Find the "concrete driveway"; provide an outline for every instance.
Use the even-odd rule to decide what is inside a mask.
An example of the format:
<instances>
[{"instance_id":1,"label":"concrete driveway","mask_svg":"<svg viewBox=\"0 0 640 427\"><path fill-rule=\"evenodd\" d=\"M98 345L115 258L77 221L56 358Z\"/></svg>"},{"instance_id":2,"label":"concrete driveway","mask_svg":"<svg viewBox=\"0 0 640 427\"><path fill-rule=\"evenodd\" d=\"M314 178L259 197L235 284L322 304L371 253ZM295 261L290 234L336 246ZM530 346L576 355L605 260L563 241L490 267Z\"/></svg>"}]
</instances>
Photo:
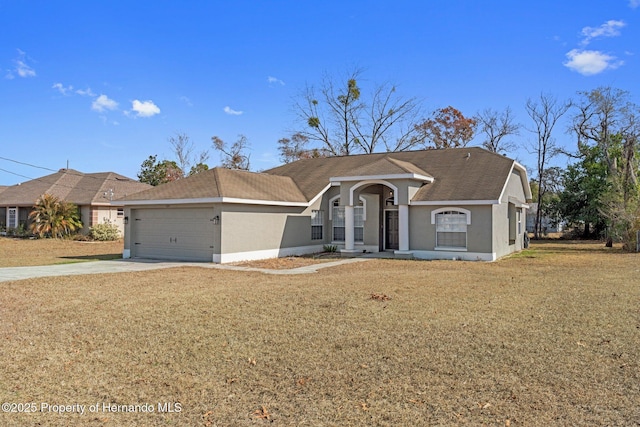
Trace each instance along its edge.
<instances>
[{"instance_id":1,"label":"concrete driveway","mask_svg":"<svg viewBox=\"0 0 640 427\"><path fill-rule=\"evenodd\" d=\"M132 260L117 260L84 262L41 266L35 266L0 268L0 282L19 280L42 277L94 274L101 274L134 272L168 268L189 266L193 267L208 268L242 271L255 271L270 274L303 274L314 273L320 269L348 263L367 261L367 258L349 258L330 262L317 264L286 270L276 270L228 265L223 265L210 263L180 262L136 259Z\"/></svg>"}]
</instances>

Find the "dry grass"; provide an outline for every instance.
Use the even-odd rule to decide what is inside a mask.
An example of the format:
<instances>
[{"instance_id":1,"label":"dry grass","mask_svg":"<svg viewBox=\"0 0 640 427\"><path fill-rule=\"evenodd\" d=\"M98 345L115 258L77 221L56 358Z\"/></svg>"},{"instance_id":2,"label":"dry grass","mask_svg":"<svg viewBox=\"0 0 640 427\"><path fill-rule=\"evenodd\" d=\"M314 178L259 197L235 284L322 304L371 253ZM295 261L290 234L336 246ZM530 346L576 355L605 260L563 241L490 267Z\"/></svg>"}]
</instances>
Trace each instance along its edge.
<instances>
[{"instance_id":1,"label":"dry grass","mask_svg":"<svg viewBox=\"0 0 640 427\"><path fill-rule=\"evenodd\" d=\"M495 263L378 260L325 269L314 275L284 276L194 268L181 268L129 274L40 279L0 284L0 402L68 404L156 404L156 413L26 414L0 413L0 425L111 425L242 426L249 425L312 426L521 425L636 425L640 424L640 255L601 250L602 244L534 243L533 249ZM180 413L157 414L157 402L180 402Z\"/></svg>"},{"instance_id":2,"label":"dry grass","mask_svg":"<svg viewBox=\"0 0 640 427\"><path fill-rule=\"evenodd\" d=\"M276 269L276 270L285 269L293 269L326 262L332 262L340 258L340 254L331 254L322 256L317 255L301 256L297 256L266 259L233 263L232 265L255 268Z\"/></svg>"},{"instance_id":3,"label":"dry grass","mask_svg":"<svg viewBox=\"0 0 640 427\"><path fill-rule=\"evenodd\" d=\"M100 260L121 258L123 250L123 241L109 242L86 242L58 239L17 239L0 237L0 267L13 267L57 264L90 260Z\"/></svg>"}]
</instances>

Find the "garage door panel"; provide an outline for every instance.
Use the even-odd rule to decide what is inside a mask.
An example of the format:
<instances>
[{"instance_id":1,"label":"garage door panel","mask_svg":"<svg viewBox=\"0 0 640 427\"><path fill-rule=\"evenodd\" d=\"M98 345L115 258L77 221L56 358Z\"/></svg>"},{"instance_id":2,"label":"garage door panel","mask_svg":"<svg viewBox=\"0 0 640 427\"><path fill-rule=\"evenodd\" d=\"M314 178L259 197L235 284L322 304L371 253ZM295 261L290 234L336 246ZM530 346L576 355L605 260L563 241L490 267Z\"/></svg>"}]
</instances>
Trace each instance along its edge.
<instances>
[{"instance_id":1,"label":"garage door panel","mask_svg":"<svg viewBox=\"0 0 640 427\"><path fill-rule=\"evenodd\" d=\"M135 229L133 246L134 250L133 256L141 258L172 259L199 261L212 261L214 240L213 212L213 208L183 208L179 209L139 209L134 212L135 221L133 225Z\"/></svg>"}]
</instances>

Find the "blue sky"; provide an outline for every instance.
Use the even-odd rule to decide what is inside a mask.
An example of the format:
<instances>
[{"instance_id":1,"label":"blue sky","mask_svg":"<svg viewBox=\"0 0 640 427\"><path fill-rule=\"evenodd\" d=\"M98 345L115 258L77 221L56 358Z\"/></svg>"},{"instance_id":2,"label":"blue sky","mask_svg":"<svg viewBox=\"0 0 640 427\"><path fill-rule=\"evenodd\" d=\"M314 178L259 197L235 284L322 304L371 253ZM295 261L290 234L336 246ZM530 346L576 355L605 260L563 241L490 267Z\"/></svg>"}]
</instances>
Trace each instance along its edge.
<instances>
[{"instance_id":1,"label":"blue sky","mask_svg":"<svg viewBox=\"0 0 640 427\"><path fill-rule=\"evenodd\" d=\"M605 85L630 91L633 101L640 104L640 0L538 1L334 1L314 2L301 0L247 1L127 1L89 2L0 0L0 158L0 185L11 185L69 166L84 172L113 171L135 178L143 161L150 155L172 158L168 138L179 131L190 136L198 150L211 149L211 137L215 135L232 144L243 133L251 145L251 168L258 171L278 165L277 141L297 127L291 101L305 86L319 83L325 74L338 76L355 67L366 69L360 84L363 91L385 82L396 84L401 95L420 98L426 111L451 105L470 116L485 108L501 110L510 105L519 123L529 125L523 104L545 92L562 99ZM575 145L564 124L557 129L557 141L571 149ZM535 163L524 147L511 154L531 168ZM525 131L514 140L523 146L534 137ZM208 163L213 166L220 162L214 151Z\"/></svg>"}]
</instances>

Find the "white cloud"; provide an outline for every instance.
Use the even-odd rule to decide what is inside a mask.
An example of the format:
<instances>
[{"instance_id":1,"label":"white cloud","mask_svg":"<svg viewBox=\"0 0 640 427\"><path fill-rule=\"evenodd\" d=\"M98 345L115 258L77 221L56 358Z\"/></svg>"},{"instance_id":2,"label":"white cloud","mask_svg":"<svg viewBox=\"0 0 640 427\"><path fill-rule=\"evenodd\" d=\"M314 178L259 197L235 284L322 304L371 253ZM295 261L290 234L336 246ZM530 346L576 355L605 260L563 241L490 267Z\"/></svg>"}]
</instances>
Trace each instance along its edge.
<instances>
[{"instance_id":1,"label":"white cloud","mask_svg":"<svg viewBox=\"0 0 640 427\"><path fill-rule=\"evenodd\" d=\"M32 77L36 77L36 71L26 62L30 61L25 52L19 49L18 50L18 57L13 61L15 65L14 70L9 70L5 76L8 79L14 79L16 74L20 77L25 78Z\"/></svg>"},{"instance_id":2,"label":"white cloud","mask_svg":"<svg viewBox=\"0 0 640 427\"><path fill-rule=\"evenodd\" d=\"M640 6L640 0L629 0L629 7L633 8L634 9Z\"/></svg>"},{"instance_id":3,"label":"white cloud","mask_svg":"<svg viewBox=\"0 0 640 427\"><path fill-rule=\"evenodd\" d=\"M160 109L150 100L145 101L134 100L132 103L132 111L136 112L138 117L151 117L155 115L160 113Z\"/></svg>"},{"instance_id":4,"label":"white cloud","mask_svg":"<svg viewBox=\"0 0 640 427\"><path fill-rule=\"evenodd\" d=\"M582 45L585 46L589 44L593 39L603 37L615 37L620 35L620 29L626 26L626 23L623 21L614 20L610 20L598 27L584 27L580 33L585 37L582 41Z\"/></svg>"},{"instance_id":5,"label":"white cloud","mask_svg":"<svg viewBox=\"0 0 640 427\"><path fill-rule=\"evenodd\" d=\"M80 89L74 90L74 86L70 85L66 87L61 83L54 83L52 88L58 90L62 95L69 96L75 94L83 96L96 97L98 96L89 88L85 90Z\"/></svg>"},{"instance_id":6,"label":"white cloud","mask_svg":"<svg viewBox=\"0 0 640 427\"><path fill-rule=\"evenodd\" d=\"M105 95L101 95L95 99L92 104L91 109L98 112L103 112L107 110L115 110L118 106L117 102L109 98Z\"/></svg>"},{"instance_id":7,"label":"white cloud","mask_svg":"<svg viewBox=\"0 0 640 427\"><path fill-rule=\"evenodd\" d=\"M234 110L228 106L225 106L224 109L223 109L226 114L233 115L242 115L243 113L242 111L238 111Z\"/></svg>"},{"instance_id":8,"label":"white cloud","mask_svg":"<svg viewBox=\"0 0 640 427\"><path fill-rule=\"evenodd\" d=\"M267 79L267 80L270 85L277 84L284 86L285 85L284 81L272 76L268 76Z\"/></svg>"},{"instance_id":9,"label":"white cloud","mask_svg":"<svg viewBox=\"0 0 640 427\"><path fill-rule=\"evenodd\" d=\"M608 69L615 69L624 64L625 63L613 56L611 56L599 51L573 49L566 54L568 61L564 62L563 65L572 70L586 76L595 75L600 73Z\"/></svg>"},{"instance_id":10,"label":"white cloud","mask_svg":"<svg viewBox=\"0 0 640 427\"><path fill-rule=\"evenodd\" d=\"M97 95L89 88L88 88L85 90L79 89L75 91L75 93L82 96L87 96L94 97Z\"/></svg>"},{"instance_id":11,"label":"white cloud","mask_svg":"<svg viewBox=\"0 0 640 427\"><path fill-rule=\"evenodd\" d=\"M55 83L52 87L53 89L57 89L61 94L65 96L69 95L72 90L73 92L73 86L63 87L65 86L60 83Z\"/></svg>"}]
</instances>

